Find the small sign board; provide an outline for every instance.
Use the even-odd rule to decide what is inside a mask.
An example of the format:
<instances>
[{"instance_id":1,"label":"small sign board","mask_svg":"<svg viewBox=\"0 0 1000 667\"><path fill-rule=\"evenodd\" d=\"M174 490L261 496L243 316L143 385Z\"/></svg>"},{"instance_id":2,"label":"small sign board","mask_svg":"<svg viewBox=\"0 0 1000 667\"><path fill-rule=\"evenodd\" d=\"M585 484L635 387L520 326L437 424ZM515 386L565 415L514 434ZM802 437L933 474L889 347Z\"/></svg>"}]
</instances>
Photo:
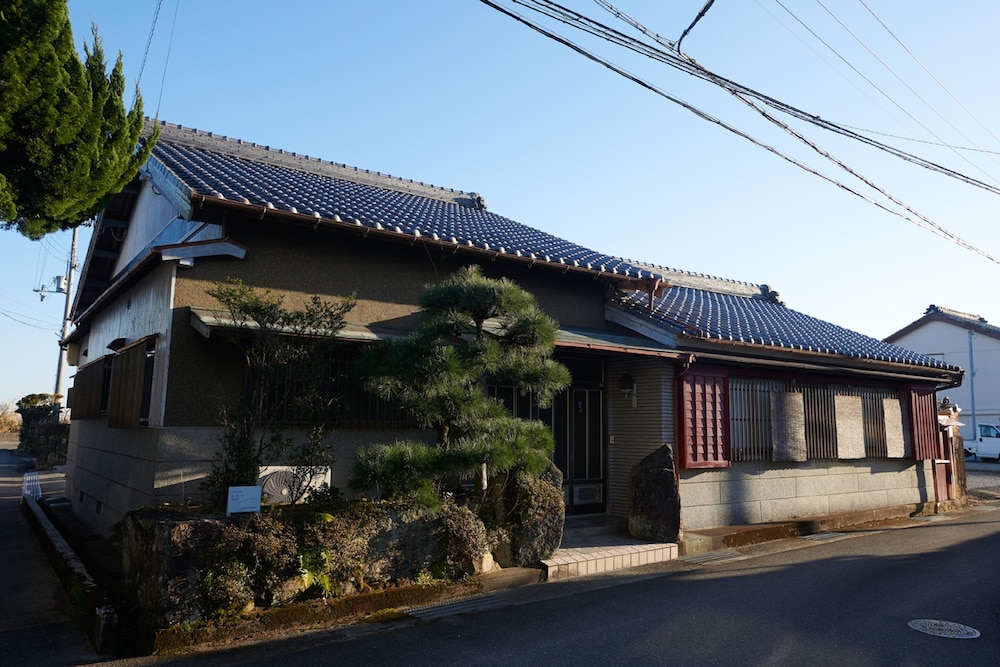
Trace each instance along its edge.
<instances>
[{"instance_id":1,"label":"small sign board","mask_svg":"<svg viewBox=\"0 0 1000 667\"><path fill-rule=\"evenodd\" d=\"M235 513L259 513L261 506L261 487L255 485L253 486L235 486L229 487L228 493L227 510L227 517Z\"/></svg>"}]
</instances>

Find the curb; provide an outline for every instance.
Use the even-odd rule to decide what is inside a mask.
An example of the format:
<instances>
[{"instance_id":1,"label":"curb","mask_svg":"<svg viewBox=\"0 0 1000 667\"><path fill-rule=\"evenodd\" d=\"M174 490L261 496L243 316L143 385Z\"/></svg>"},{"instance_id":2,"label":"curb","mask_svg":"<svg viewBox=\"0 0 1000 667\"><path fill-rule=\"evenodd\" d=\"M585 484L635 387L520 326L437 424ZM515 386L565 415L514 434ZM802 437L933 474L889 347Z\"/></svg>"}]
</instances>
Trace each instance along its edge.
<instances>
[{"instance_id":1,"label":"curb","mask_svg":"<svg viewBox=\"0 0 1000 667\"><path fill-rule=\"evenodd\" d=\"M100 654L113 652L116 644L117 622L117 614L114 608L106 604L101 590L73 549L47 516L35 498L23 494L21 501L21 506L64 587L71 595L74 590L81 591L86 607L84 618L84 628L95 650Z\"/></svg>"}]
</instances>

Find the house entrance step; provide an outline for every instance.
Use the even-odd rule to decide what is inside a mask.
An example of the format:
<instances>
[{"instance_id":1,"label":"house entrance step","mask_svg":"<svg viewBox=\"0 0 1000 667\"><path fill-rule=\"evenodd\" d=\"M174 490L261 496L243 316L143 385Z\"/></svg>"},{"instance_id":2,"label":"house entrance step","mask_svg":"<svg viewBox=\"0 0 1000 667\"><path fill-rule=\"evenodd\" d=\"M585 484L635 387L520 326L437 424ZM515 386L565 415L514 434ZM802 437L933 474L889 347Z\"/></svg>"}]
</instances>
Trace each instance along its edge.
<instances>
[{"instance_id":1,"label":"house entrance step","mask_svg":"<svg viewBox=\"0 0 1000 667\"><path fill-rule=\"evenodd\" d=\"M559 548L551 558L541 561L544 579L550 581L610 572L672 560L678 558L678 546L674 543L654 543L632 540L631 544L608 545L589 548Z\"/></svg>"},{"instance_id":2,"label":"house entrance step","mask_svg":"<svg viewBox=\"0 0 1000 667\"><path fill-rule=\"evenodd\" d=\"M605 535L627 534L627 523L625 519L604 514L595 514L591 515L567 516L564 523L563 537L564 545L567 539L574 540Z\"/></svg>"},{"instance_id":3,"label":"house entrance step","mask_svg":"<svg viewBox=\"0 0 1000 667\"><path fill-rule=\"evenodd\" d=\"M551 558L541 561L544 579L548 581L615 571L674 559L678 558L678 545L674 543L654 543L635 539L628 535L626 519L605 514L566 517L561 545Z\"/></svg>"}]
</instances>

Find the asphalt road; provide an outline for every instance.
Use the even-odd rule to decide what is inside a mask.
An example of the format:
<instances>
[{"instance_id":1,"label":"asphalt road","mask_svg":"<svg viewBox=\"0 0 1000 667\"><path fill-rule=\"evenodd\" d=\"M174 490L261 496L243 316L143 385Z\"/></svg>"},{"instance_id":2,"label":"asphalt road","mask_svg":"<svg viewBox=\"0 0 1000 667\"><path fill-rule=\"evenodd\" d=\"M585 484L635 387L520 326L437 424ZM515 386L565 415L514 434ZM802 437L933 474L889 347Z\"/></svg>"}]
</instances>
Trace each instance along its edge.
<instances>
[{"instance_id":1,"label":"asphalt road","mask_svg":"<svg viewBox=\"0 0 1000 667\"><path fill-rule=\"evenodd\" d=\"M1000 575L1000 505L988 504L926 520L910 520L821 540L796 538L731 552L737 559L701 564L679 561L648 567L642 572L535 585L498 593L481 601L482 610L430 620L414 620L317 633L224 652L170 660L143 659L109 664L136 665L441 665L753 665L1000 665ZM982 635L974 639L949 638L920 633L906 623L919 619L945 621L977 629Z\"/></svg>"},{"instance_id":2,"label":"asphalt road","mask_svg":"<svg viewBox=\"0 0 1000 667\"><path fill-rule=\"evenodd\" d=\"M0 546L2 550L0 573L0 666L62 667L66 665L90 663L97 658L86 636L71 620L68 600L38 541L20 507L23 473L31 462L18 456L11 448L17 445L4 443L0 448Z\"/></svg>"}]
</instances>

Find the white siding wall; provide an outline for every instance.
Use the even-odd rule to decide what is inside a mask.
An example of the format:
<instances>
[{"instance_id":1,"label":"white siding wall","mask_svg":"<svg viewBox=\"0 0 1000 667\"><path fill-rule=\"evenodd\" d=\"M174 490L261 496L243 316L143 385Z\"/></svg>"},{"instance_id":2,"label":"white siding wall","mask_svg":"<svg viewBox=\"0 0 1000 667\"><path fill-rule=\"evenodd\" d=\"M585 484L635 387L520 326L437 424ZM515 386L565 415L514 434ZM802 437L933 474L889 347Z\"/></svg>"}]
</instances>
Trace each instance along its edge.
<instances>
[{"instance_id":1,"label":"white siding wall","mask_svg":"<svg viewBox=\"0 0 1000 667\"><path fill-rule=\"evenodd\" d=\"M95 318L85 339L80 345L79 366L110 353L107 345L118 337L126 337L130 343L152 334L159 334L156 342L153 387L149 420L150 427L163 424L163 408L165 397L172 305L176 263L164 263L154 271L148 279L144 280L114 301Z\"/></svg>"},{"instance_id":2,"label":"white siding wall","mask_svg":"<svg viewBox=\"0 0 1000 667\"><path fill-rule=\"evenodd\" d=\"M177 211L167 198L154 192L149 181L143 181L141 191L136 203L129 228L121 233L126 233L115 269L116 276L144 250L173 219L177 215Z\"/></svg>"},{"instance_id":3,"label":"white siding wall","mask_svg":"<svg viewBox=\"0 0 1000 667\"><path fill-rule=\"evenodd\" d=\"M720 526L770 522L835 513L873 509L928 502L933 489L930 462L892 459L868 460L857 461L821 462L786 464L767 462L735 463L729 468L681 470L681 527L690 530Z\"/></svg>"}]
</instances>

